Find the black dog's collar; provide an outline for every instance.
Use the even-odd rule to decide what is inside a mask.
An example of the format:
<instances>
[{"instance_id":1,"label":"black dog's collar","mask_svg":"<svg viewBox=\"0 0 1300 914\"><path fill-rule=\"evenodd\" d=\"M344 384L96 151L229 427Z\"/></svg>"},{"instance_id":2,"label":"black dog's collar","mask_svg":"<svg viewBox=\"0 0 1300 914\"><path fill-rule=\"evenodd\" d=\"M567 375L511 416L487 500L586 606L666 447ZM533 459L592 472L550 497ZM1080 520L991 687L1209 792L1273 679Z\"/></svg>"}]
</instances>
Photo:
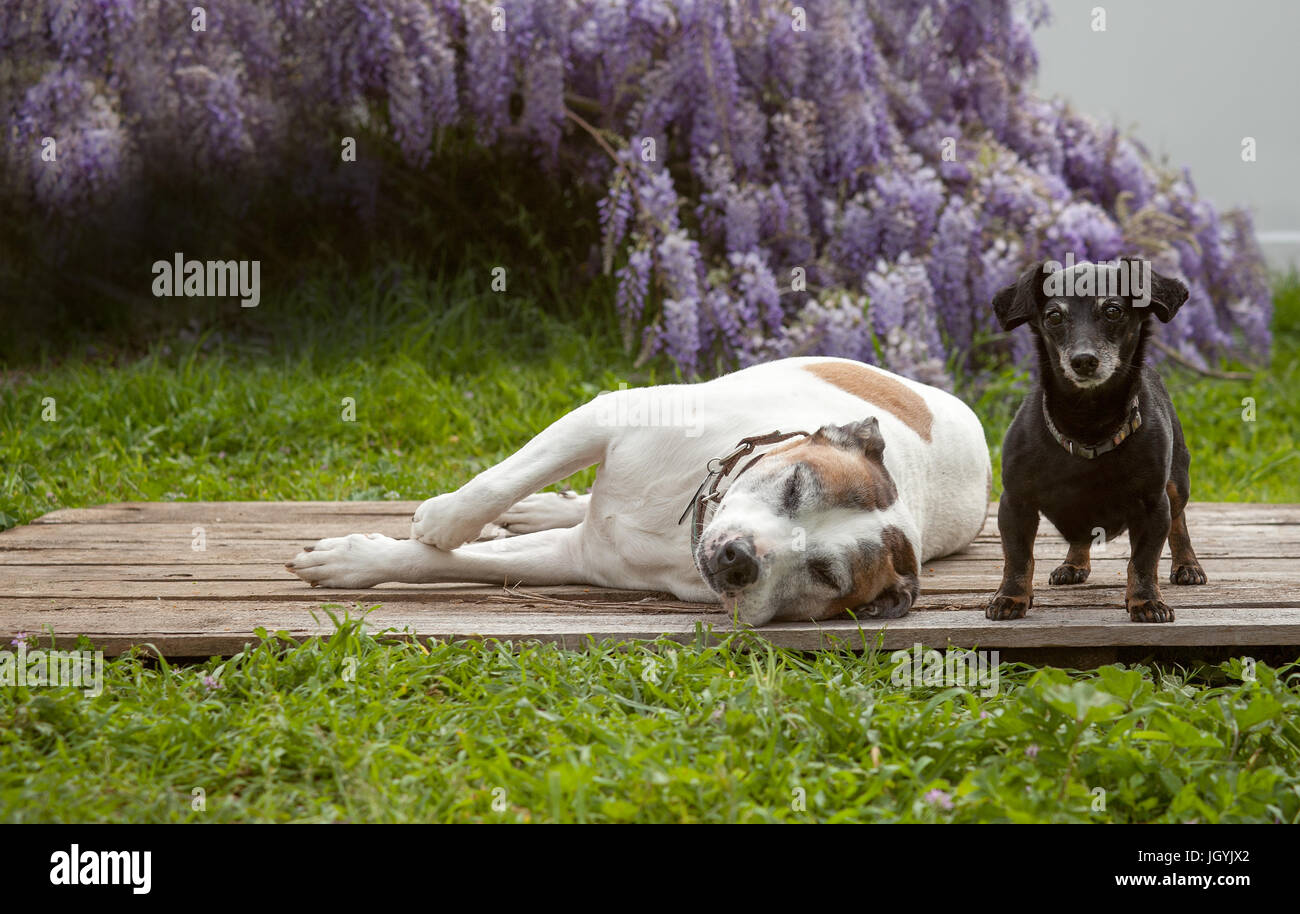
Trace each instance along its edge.
<instances>
[{"instance_id":1,"label":"black dog's collar","mask_svg":"<svg viewBox=\"0 0 1300 914\"><path fill-rule=\"evenodd\" d=\"M1063 435L1055 426L1048 412L1045 394L1042 403L1042 410L1048 431L1056 441L1072 455L1092 459L1117 448L1134 432L1141 426L1142 420L1139 408L1139 399L1136 393L1130 401L1128 417L1115 434L1105 441L1093 446L1085 446L1074 440Z\"/></svg>"}]
</instances>

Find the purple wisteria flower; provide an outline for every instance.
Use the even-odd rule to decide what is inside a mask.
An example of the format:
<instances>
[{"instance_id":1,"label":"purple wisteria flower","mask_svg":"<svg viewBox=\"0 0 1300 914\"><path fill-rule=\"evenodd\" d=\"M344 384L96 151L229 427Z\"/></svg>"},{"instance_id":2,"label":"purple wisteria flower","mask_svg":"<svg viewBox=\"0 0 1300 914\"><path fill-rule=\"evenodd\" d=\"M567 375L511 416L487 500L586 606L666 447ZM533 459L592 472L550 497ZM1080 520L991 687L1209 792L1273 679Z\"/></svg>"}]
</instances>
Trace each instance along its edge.
<instances>
[{"instance_id":1,"label":"purple wisteria flower","mask_svg":"<svg viewBox=\"0 0 1300 914\"><path fill-rule=\"evenodd\" d=\"M450 134L529 153L542 179L594 192L602 268L617 278L615 301L627 344L672 358L685 375L792 353L852 355L939 384L994 327L991 294L1036 259L1148 257L1192 290L1182 319L1158 329L1163 343L1199 365L1226 355L1267 354L1272 304L1262 256L1245 212L1220 212L1198 196L1190 177L1162 167L1136 139L1034 91L1033 30L1048 14L1037 0L754 0L741 4L651 0L233 0L206 7L207 30L195 32L191 6L159 0L15 0L0 7L0 115L9 142L0 146L0 185L26 210L70 220L111 205L116 194L141 178L190 174L228 181L282 159L317 163L294 174L295 187L340 188L360 215L376 213L382 156L366 155L338 177L337 150L341 135L387 145L412 169L437 168ZM1020 333L995 351L1027 359L1027 335Z\"/></svg>"}]
</instances>

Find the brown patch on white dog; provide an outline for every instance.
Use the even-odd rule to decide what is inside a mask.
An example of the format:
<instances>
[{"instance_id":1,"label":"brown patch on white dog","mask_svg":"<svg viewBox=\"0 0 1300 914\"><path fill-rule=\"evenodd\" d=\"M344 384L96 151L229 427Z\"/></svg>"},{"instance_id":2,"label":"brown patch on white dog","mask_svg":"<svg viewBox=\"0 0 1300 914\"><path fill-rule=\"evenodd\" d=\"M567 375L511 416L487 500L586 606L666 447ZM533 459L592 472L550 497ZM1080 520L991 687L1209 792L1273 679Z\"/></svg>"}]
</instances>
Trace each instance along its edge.
<instances>
[{"instance_id":1,"label":"brown patch on white dog","mask_svg":"<svg viewBox=\"0 0 1300 914\"><path fill-rule=\"evenodd\" d=\"M865 618L872 618L879 614L873 608L882 610L886 618L895 618L906 613L920 590L915 552L905 534L896 526L888 526L882 532L881 547L860 551L852 563L853 591L832 603L821 619L833 618L846 612L852 612Z\"/></svg>"},{"instance_id":2,"label":"brown patch on white dog","mask_svg":"<svg viewBox=\"0 0 1300 914\"><path fill-rule=\"evenodd\" d=\"M810 469L816 479L826 506L838 506L867 510L879 510L891 506L897 498L897 491L892 479L881 461L851 446L832 440L820 430L812 436L780 451L780 459L787 464L802 463ZM774 450L769 456L778 454Z\"/></svg>"},{"instance_id":3,"label":"brown patch on white dog","mask_svg":"<svg viewBox=\"0 0 1300 914\"><path fill-rule=\"evenodd\" d=\"M924 440L930 442L933 416L923 397L902 383L864 365L841 362L822 362L800 367L822 380L889 412L913 429Z\"/></svg>"}]
</instances>

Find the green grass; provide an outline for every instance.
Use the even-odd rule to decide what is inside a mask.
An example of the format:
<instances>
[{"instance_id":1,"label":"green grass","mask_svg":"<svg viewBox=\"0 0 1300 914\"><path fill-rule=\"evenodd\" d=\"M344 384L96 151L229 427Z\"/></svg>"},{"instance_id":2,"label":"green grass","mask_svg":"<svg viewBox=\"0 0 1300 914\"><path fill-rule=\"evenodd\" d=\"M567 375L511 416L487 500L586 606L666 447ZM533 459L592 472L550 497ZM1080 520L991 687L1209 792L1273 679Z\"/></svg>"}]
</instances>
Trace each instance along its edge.
<instances>
[{"instance_id":1,"label":"green grass","mask_svg":"<svg viewBox=\"0 0 1300 914\"><path fill-rule=\"evenodd\" d=\"M0 687L0 821L474 820L643 821L1298 821L1300 687L1295 667L1247 676L1239 662L1194 671L1113 666L1086 673L1003 665L1000 692L894 686L887 658L836 652L804 656L741 641L719 647L599 644L579 653L532 645L378 643L349 622L333 638L292 645L272 634L229 661L178 667L130 656L107 663L104 695L92 699L67 689ZM453 488L601 389L673 379L661 363L634 369L608 311L609 285L593 283L556 318L551 274L502 296L486 291L487 262L442 284L409 270L357 280L329 271L284 297L268 291L257 312L212 311L200 337L160 336L133 354L118 351L6 370L0 385L0 527L24 522L57 507L143 499L415 499ZM1174 371L1167 374L1193 453L1194 499L1300 501L1295 445L1300 437L1300 284L1279 289L1274 360L1250 382L1223 382ZM962 392L983 417L994 452L1024 389L1024 377L1008 372ZM1243 397L1255 397L1257 422L1242 422ZM346 397L355 399L356 422L342 419ZM56 420L42 420L44 398L53 398ZM205 794L206 809L192 808L195 788Z\"/></svg>"},{"instance_id":2,"label":"green grass","mask_svg":"<svg viewBox=\"0 0 1300 914\"><path fill-rule=\"evenodd\" d=\"M517 449L540 429L602 390L657 380L654 369L633 372L610 319L597 309L608 289L592 288L587 317L562 323L538 306L536 296L492 294L471 272L444 286L413 276L349 284L343 277L320 280L285 297L264 301L258 312L224 316L226 328L200 337L155 342L143 356L69 360L35 372L11 371L0 384L0 527L22 523L58 507L126 500L337 499L421 498L452 488ZM345 397L355 402L352 422L345 418ZM54 419L45 421L47 398L53 401ZM233 319L257 323L228 328ZM357 304L338 309L339 297Z\"/></svg>"},{"instance_id":3,"label":"green grass","mask_svg":"<svg viewBox=\"0 0 1300 914\"><path fill-rule=\"evenodd\" d=\"M595 644L581 653L534 645L376 643L351 621L330 638L290 647L272 635L229 660L182 668L130 656L108 664L104 695L90 700L72 689L0 689L0 821L258 821L641 822L855 821L1298 822L1300 809L1297 670L1227 663L1194 682L1180 673L1112 666L1084 675L1003 664L997 690L895 686L890 657L831 651L802 656L738 638L725 646Z\"/></svg>"}]
</instances>

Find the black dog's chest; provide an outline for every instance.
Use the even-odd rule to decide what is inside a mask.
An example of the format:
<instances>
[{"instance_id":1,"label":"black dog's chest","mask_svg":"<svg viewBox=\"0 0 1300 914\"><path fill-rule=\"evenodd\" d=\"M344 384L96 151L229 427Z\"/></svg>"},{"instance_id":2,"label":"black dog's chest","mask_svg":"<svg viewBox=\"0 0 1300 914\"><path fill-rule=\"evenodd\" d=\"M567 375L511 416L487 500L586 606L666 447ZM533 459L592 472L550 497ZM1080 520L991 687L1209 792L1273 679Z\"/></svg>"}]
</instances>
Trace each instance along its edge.
<instances>
[{"instance_id":1,"label":"black dog's chest","mask_svg":"<svg viewBox=\"0 0 1300 914\"><path fill-rule=\"evenodd\" d=\"M1120 493L1112 486L1093 486L1072 486L1052 487L1041 497L1039 507L1042 514L1069 541L1096 540L1102 533L1108 541L1126 528L1128 510L1132 503L1131 497Z\"/></svg>"},{"instance_id":2,"label":"black dog's chest","mask_svg":"<svg viewBox=\"0 0 1300 914\"><path fill-rule=\"evenodd\" d=\"M1036 488L1039 511L1070 541L1094 540L1103 533L1108 540L1124 530L1129 516L1142 505L1148 504L1163 491L1166 475L1162 461L1141 459L1141 442L1126 441L1116 450L1091 460L1071 456L1063 451L1059 457L1053 455L1041 463Z\"/></svg>"}]
</instances>

